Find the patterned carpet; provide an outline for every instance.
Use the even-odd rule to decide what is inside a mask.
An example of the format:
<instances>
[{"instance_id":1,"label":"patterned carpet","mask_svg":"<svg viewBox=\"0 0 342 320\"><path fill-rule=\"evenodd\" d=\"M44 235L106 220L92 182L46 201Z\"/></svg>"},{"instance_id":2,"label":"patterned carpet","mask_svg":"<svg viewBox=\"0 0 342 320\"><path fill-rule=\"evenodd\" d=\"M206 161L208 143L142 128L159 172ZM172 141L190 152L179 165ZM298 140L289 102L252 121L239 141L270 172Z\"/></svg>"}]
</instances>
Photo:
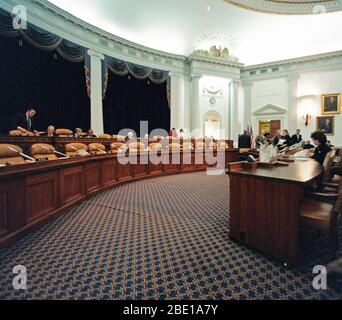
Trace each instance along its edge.
<instances>
[{"instance_id":1,"label":"patterned carpet","mask_svg":"<svg viewBox=\"0 0 342 320\"><path fill-rule=\"evenodd\" d=\"M93 198L37 231L27 235L14 245L5 249L0 249L0 299L187 299L342 299L341 295L331 289L318 291L312 288L312 270L315 265L326 264L329 260L326 237L316 238L309 233L301 248L302 256L298 268L291 270L285 269L279 262L229 240L228 233L229 222L228 207L228 178L224 176L206 176L204 172L151 179L123 185ZM20 264L26 266L28 275L27 290L19 292L12 289L13 276L12 267Z\"/></svg>"}]
</instances>

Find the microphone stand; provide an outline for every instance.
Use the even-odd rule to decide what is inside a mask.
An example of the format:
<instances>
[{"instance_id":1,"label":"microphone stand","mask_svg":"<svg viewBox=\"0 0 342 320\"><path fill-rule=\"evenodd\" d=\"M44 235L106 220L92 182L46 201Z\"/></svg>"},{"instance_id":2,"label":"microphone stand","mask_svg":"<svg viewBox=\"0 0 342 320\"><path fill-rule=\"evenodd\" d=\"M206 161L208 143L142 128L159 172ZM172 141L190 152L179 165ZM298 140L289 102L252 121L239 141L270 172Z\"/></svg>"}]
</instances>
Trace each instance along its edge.
<instances>
[{"instance_id":1,"label":"microphone stand","mask_svg":"<svg viewBox=\"0 0 342 320\"><path fill-rule=\"evenodd\" d=\"M17 150L11 147L8 147L8 151L9 150L18 154L19 154L26 159L31 161L32 162L36 162L36 160L21 152L20 152Z\"/></svg>"},{"instance_id":2,"label":"microphone stand","mask_svg":"<svg viewBox=\"0 0 342 320\"><path fill-rule=\"evenodd\" d=\"M60 155L66 158L70 158L71 157L67 155L62 153L55 150L54 149L54 153L58 155ZM40 147L46 150L52 151L52 150L42 145L39 145Z\"/></svg>"}]
</instances>

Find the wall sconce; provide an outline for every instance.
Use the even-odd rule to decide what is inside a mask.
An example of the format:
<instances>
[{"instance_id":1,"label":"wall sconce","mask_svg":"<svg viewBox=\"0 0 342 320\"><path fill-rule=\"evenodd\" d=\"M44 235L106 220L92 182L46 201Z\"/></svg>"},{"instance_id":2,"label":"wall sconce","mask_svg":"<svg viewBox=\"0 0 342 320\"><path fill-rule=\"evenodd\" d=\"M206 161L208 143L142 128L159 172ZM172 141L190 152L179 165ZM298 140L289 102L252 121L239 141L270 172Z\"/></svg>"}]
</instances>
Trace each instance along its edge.
<instances>
[{"instance_id":1,"label":"wall sconce","mask_svg":"<svg viewBox=\"0 0 342 320\"><path fill-rule=\"evenodd\" d=\"M309 122L312 118L312 115L311 115L307 113L308 114L306 114L302 116L304 121L305 121L305 126L307 127L309 123Z\"/></svg>"}]
</instances>

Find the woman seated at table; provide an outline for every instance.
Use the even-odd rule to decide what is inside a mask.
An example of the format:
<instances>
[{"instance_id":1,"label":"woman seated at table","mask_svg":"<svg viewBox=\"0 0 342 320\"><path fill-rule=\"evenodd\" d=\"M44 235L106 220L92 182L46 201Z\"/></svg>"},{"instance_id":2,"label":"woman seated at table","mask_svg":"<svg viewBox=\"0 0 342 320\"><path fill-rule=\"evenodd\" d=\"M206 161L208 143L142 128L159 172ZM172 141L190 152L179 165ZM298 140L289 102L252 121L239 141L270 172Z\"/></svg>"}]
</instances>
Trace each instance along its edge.
<instances>
[{"instance_id":1,"label":"woman seated at table","mask_svg":"<svg viewBox=\"0 0 342 320\"><path fill-rule=\"evenodd\" d=\"M325 134L319 131L315 131L317 132L312 133L311 138L316 148L315 150L310 152L309 155L311 158L322 164L323 164L327 154L332 151L331 147L327 145L327 138Z\"/></svg>"}]
</instances>

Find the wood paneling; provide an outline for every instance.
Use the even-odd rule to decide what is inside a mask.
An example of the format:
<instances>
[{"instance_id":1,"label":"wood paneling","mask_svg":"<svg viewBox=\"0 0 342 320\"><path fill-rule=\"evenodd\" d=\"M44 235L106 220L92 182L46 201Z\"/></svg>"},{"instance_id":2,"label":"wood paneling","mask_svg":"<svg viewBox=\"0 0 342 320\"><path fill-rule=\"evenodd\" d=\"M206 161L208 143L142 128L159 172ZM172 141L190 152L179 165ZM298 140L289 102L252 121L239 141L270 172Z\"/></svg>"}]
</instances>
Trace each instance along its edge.
<instances>
[{"instance_id":1,"label":"wood paneling","mask_svg":"<svg viewBox=\"0 0 342 320\"><path fill-rule=\"evenodd\" d=\"M291 265L296 265L298 259L299 215L303 193L303 189L307 183L311 183L314 179L318 178L322 169L320 165L314 161L310 161L304 164L300 162L291 163L288 167L260 168L255 168L255 170L246 170L243 165L233 164L229 165L230 201L230 237L243 242L250 246Z\"/></svg>"},{"instance_id":2,"label":"wood paneling","mask_svg":"<svg viewBox=\"0 0 342 320\"><path fill-rule=\"evenodd\" d=\"M62 201L65 205L83 200L85 199L86 193L84 179L84 174L85 174L83 166L78 166L62 170L62 179L61 183L62 193Z\"/></svg>"},{"instance_id":3,"label":"wood paneling","mask_svg":"<svg viewBox=\"0 0 342 320\"><path fill-rule=\"evenodd\" d=\"M118 178L117 169L117 160L115 159L116 160L111 160L103 161L103 166L102 170L103 174L103 183L106 187L106 185L110 185L116 182Z\"/></svg>"},{"instance_id":4,"label":"wood paneling","mask_svg":"<svg viewBox=\"0 0 342 320\"><path fill-rule=\"evenodd\" d=\"M30 223L36 219L53 211L58 208L59 190L58 185L58 175L55 171L50 173L42 174L27 177L26 182L26 219L26 223Z\"/></svg>"},{"instance_id":5,"label":"wood paneling","mask_svg":"<svg viewBox=\"0 0 342 320\"><path fill-rule=\"evenodd\" d=\"M91 193L93 191L101 188L102 187L103 179L102 169L103 165L101 162L97 162L85 165L86 183L87 193Z\"/></svg>"},{"instance_id":6,"label":"wood paneling","mask_svg":"<svg viewBox=\"0 0 342 320\"><path fill-rule=\"evenodd\" d=\"M195 163L195 153L189 155L192 163L184 165L180 163L172 164L172 156L168 153L164 153L161 158L166 164L154 164L150 162L146 164L121 164L117 156L111 154L73 158L4 167L0 168L0 246L16 240L18 236L32 229L40 226L44 223L69 209L95 194L118 184L159 175L194 171L207 168L206 164L199 168ZM233 152L237 156L238 150L233 149L226 152L229 158Z\"/></svg>"}]
</instances>

